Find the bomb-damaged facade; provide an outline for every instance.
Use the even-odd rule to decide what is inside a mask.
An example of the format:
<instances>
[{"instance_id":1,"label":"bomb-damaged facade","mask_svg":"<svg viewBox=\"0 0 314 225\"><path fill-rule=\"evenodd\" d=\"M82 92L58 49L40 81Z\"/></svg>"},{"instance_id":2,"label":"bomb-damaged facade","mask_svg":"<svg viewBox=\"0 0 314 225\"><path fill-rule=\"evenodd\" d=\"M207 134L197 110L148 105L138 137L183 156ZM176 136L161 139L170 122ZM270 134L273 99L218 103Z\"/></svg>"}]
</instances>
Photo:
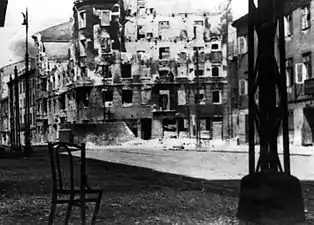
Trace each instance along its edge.
<instances>
[{"instance_id":1,"label":"bomb-damaged facade","mask_svg":"<svg viewBox=\"0 0 314 225\"><path fill-rule=\"evenodd\" d=\"M177 135L186 134L194 136L196 131L196 113L200 119L200 127L203 137L217 139L227 137L227 123L228 119L227 104L228 89L227 74L227 28L226 24L228 15L224 12L214 14L208 13L183 13L168 15L161 15L154 9L147 6L145 2L139 3L136 13L124 6L123 1L108 1L91 0L87 1L75 1L73 9L73 19L68 23L56 26L34 35L34 39L38 52L37 57L40 85L40 89L37 101L38 136L41 141L58 140L62 124L71 123L101 123L105 121L124 121L138 137L146 139L162 137L165 129L177 130ZM196 50L200 56L196 59ZM199 88L197 92L197 83Z\"/></svg>"}]
</instances>

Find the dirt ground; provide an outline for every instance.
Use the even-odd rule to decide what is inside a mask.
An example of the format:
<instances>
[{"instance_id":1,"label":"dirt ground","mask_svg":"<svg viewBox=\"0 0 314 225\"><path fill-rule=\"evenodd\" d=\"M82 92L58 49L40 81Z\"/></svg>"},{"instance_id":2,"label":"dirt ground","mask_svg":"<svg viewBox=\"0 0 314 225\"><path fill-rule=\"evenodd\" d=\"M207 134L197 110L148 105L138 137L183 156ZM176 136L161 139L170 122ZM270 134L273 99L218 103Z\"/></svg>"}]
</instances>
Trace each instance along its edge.
<instances>
[{"instance_id":1,"label":"dirt ground","mask_svg":"<svg viewBox=\"0 0 314 225\"><path fill-rule=\"evenodd\" d=\"M119 164L115 162L105 162L101 160L90 159L86 162L89 176L89 182L92 187L98 187L104 190L102 202L97 224L214 224L251 224L236 219L235 215L237 207L240 180L236 178L232 179L199 179L157 171L147 168ZM0 192L1 197L0 206L0 224L46 224L50 210L51 188L50 170L47 152L40 152L27 159L1 159L0 168L1 187ZM313 182L305 180L302 184L307 212L307 224L314 224L314 208L313 204L314 194ZM66 211L64 207L58 207L55 224L63 224L63 219ZM80 224L79 211L75 210L71 218L71 224ZM88 213L93 209L89 207Z\"/></svg>"}]
</instances>

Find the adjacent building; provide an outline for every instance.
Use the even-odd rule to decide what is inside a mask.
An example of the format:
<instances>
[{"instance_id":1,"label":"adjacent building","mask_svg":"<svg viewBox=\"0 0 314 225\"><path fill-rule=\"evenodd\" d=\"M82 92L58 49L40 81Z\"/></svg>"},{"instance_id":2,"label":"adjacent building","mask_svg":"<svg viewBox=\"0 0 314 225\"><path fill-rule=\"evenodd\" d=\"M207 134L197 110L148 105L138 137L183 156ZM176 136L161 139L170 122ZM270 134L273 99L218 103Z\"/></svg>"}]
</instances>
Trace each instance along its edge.
<instances>
[{"instance_id":1,"label":"adjacent building","mask_svg":"<svg viewBox=\"0 0 314 225\"><path fill-rule=\"evenodd\" d=\"M285 18L286 54L286 69L287 83L289 119L289 130L290 142L297 146L304 145L313 145L313 134L314 118L313 109L314 79L312 78L313 70L313 58L312 56L314 48L311 41L314 35L313 23L311 24L314 6L313 0L308 5L297 9ZM248 20L248 16L246 15L233 22L233 26L237 29L237 50L231 61L231 70L230 74L234 88L232 92L232 113L233 135L239 138L240 143L246 143L248 140L248 68L247 39L248 32L247 28Z\"/></svg>"}]
</instances>

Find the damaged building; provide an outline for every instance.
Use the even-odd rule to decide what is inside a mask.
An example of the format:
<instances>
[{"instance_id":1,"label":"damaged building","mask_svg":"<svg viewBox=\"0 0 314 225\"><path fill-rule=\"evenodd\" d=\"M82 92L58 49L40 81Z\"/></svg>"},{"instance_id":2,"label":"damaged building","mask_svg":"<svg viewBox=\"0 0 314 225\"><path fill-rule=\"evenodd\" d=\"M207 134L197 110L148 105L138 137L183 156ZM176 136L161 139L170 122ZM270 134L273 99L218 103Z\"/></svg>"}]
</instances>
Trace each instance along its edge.
<instances>
[{"instance_id":1,"label":"damaged building","mask_svg":"<svg viewBox=\"0 0 314 225\"><path fill-rule=\"evenodd\" d=\"M31 59L32 70L30 83L31 87L31 138L34 143L60 140L60 131L69 124L108 124L112 122L124 122L135 136L145 139L161 138L166 130L175 131L180 136L184 135L195 136L197 121L200 121L200 128L203 138L220 139L227 136L227 126L228 116L226 111L228 94L227 69L227 46L224 13L178 13L167 15L162 14L147 5L145 1L140 1L135 11L120 1L85 0L74 2L73 17L70 21L51 27L32 35L36 50L36 57ZM14 67L2 68L1 76L2 86L1 109L10 108L10 93L8 89L15 82L9 80L9 74L14 74ZM9 131L17 127L9 123L11 119L5 110L1 110L1 143L9 144L13 141ZM23 78L23 68L18 68L19 91L19 107L23 107ZM20 131L23 132L23 108L16 110L14 101L12 112L19 111ZM15 102L14 88L12 98Z\"/></svg>"},{"instance_id":2,"label":"damaged building","mask_svg":"<svg viewBox=\"0 0 314 225\"><path fill-rule=\"evenodd\" d=\"M39 141L58 140L61 124L92 124L110 121L124 121L136 136L145 139L162 137L165 130L175 130L178 135L185 134L192 136L196 134L197 119L199 119L201 132L205 138L220 139L227 136L227 126L228 116L226 112L228 92L227 71L227 42L226 37L227 33L223 18L223 13L179 13L168 15L159 14L154 8L149 8L145 2L139 4L136 12L126 8L121 1L85 0L87 1L75 1L73 9L74 13L71 21L45 30L33 36L37 49L38 82L37 111L37 132Z\"/></svg>"}]
</instances>

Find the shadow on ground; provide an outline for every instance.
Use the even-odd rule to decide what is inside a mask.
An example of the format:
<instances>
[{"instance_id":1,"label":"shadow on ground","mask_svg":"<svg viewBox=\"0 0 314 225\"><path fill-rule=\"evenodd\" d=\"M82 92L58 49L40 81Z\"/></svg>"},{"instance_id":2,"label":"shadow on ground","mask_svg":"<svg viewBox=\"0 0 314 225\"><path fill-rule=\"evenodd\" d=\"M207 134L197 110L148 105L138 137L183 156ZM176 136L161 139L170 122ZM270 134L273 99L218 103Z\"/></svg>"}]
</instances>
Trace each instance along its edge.
<instances>
[{"instance_id":1,"label":"shadow on ground","mask_svg":"<svg viewBox=\"0 0 314 225\"><path fill-rule=\"evenodd\" d=\"M205 180L158 172L150 169L112 163L88 158L87 163L88 178L90 186L103 188L104 192L100 211L98 217L98 224L201 224L252 224L247 222L237 220L235 215L237 209L240 180ZM0 224L42 224L47 223L50 208L51 182L48 155L43 150L27 159L0 159L1 196L0 211ZM306 208L310 212L306 214L308 224L314 224L314 203L309 200L314 198L314 181L309 181L302 182ZM63 219L66 211L64 207L58 207L55 224L63 224ZM79 224L79 210L74 210L71 219L72 224ZM90 206L88 213L93 209Z\"/></svg>"}]
</instances>

